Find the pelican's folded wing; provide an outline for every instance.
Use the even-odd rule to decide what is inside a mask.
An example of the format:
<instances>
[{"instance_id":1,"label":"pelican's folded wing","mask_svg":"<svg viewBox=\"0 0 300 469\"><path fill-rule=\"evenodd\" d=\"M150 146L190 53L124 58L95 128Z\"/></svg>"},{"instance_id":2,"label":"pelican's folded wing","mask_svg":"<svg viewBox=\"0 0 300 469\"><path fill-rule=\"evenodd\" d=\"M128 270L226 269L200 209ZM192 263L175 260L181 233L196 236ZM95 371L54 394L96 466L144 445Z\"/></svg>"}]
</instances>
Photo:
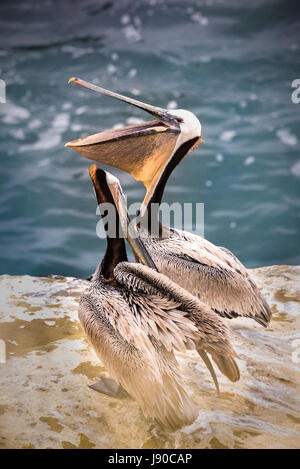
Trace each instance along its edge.
<instances>
[{"instance_id":1,"label":"pelican's folded wing","mask_svg":"<svg viewBox=\"0 0 300 469\"><path fill-rule=\"evenodd\" d=\"M175 236L159 241L149 239L146 244L148 250L159 271L167 275L174 281L193 294L223 317L232 318L240 316L252 318L265 327L271 319L271 312L267 303L250 277L246 269L234 255L227 249L215 246L207 240L189 233L180 232L180 236Z\"/></svg>"},{"instance_id":2,"label":"pelican's folded wing","mask_svg":"<svg viewBox=\"0 0 300 469\"><path fill-rule=\"evenodd\" d=\"M209 370L217 387L215 373L202 352L210 353L221 371L234 381L239 379L238 368L234 360L236 355L232 347L228 328L218 314L195 297L163 275L144 265L121 262L114 270L114 275L120 285L124 285L124 294L128 303L135 312L135 317L142 330L147 331L147 334L163 345L168 350L175 349L182 350L196 347ZM230 377L226 372L234 367L219 367L223 356L223 363L235 364L236 373Z\"/></svg>"}]
</instances>

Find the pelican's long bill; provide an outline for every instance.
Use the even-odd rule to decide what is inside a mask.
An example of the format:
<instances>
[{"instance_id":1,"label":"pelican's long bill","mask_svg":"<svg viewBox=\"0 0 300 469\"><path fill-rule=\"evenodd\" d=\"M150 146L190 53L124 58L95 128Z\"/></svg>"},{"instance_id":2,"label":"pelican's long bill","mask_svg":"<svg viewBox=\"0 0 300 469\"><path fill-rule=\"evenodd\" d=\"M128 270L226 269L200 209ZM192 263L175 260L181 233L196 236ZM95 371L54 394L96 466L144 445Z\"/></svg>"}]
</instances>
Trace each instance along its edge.
<instances>
[{"instance_id":1,"label":"pelican's long bill","mask_svg":"<svg viewBox=\"0 0 300 469\"><path fill-rule=\"evenodd\" d=\"M144 103L140 101L107 90L77 78L73 78L68 80L84 87L128 103L151 114L156 119L151 121L115 129L107 130L82 138L68 142L65 146L69 147L89 159L121 169L129 173L138 181L142 181L146 188L147 192L142 205L141 213L146 210L147 206L162 179L165 183L170 173L189 151L193 150L201 141L201 125L197 118L191 112L184 110L178 110L170 111Z\"/></svg>"},{"instance_id":2,"label":"pelican's long bill","mask_svg":"<svg viewBox=\"0 0 300 469\"><path fill-rule=\"evenodd\" d=\"M91 165L89 169L89 173L94 186L95 194L99 204L103 200L102 193L109 191L116 209L120 224L121 229L132 249L138 262L157 270L156 266L151 257L148 251L144 245L134 224L131 223L128 215L125 197L122 188L118 179L110 173L101 169L95 165Z\"/></svg>"}]
</instances>

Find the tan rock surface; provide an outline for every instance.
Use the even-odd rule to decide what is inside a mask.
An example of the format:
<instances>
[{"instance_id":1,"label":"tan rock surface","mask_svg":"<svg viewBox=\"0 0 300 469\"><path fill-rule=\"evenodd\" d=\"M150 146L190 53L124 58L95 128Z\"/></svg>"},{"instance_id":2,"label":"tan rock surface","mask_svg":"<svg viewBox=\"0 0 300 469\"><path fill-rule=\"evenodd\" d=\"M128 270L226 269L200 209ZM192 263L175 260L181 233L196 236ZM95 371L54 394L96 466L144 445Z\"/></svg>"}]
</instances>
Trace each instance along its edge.
<instances>
[{"instance_id":1,"label":"tan rock surface","mask_svg":"<svg viewBox=\"0 0 300 469\"><path fill-rule=\"evenodd\" d=\"M5 448L212 448L300 448L299 386L300 382L300 267L276 266L252 270L252 274L272 307L273 319L269 327L264 329L250 320L234 320L229 323L232 327L234 345L240 357L241 381L232 384L219 375L221 394L217 398L210 377L196 354L178 354L178 359L190 392L199 409L199 416L194 424L174 433L169 433L144 419L136 403L129 398L118 400L96 393L87 386L108 374L87 342L77 320L78 298L88 286L88 282L71 278L45 278L0 276L0 371L1 385L0 408L0 447Z\"/></svg>"}]
</instances>

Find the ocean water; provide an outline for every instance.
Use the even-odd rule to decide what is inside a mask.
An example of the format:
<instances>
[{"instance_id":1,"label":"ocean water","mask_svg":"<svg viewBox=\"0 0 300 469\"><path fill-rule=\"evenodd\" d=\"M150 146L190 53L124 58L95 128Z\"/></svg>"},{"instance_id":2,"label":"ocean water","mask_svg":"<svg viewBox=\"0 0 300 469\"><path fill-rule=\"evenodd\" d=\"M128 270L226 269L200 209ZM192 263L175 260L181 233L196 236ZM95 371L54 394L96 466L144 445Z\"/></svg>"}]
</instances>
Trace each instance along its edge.
<instances>
[{"instance_id":1,"label":"ocean water","mask_svg":"<svg viewBox=\"0 0 300 469\"><path fill-rule=\"evenodd\" d=\"M247 3L236 0L176 1L145 0L133 1L59 0L10 2L2 0L0 4L0 78L6 81L6 104L0 103L1 219L0 224L0 273L42 275L53 273L83 277L92 273L105 250L105 241L96 237L96 205L87 171L89 161L64 146L65 142L118 124L126 125L140 119L149 119L142 111L67 83L69 77L76 76L162 107L177 107L192 110L201 121L205 143L186 158L174 172L167 186L164 202L205 202L205 236L214 243L228 247L249 267L277 264L299 264L300 182L300 105L292 102L292 81L300 77L300 23L299 6L294 1L256 0ZM130 202L142 201L144 188L124 173L116 171Z\"/></svg>"}]
</instances>

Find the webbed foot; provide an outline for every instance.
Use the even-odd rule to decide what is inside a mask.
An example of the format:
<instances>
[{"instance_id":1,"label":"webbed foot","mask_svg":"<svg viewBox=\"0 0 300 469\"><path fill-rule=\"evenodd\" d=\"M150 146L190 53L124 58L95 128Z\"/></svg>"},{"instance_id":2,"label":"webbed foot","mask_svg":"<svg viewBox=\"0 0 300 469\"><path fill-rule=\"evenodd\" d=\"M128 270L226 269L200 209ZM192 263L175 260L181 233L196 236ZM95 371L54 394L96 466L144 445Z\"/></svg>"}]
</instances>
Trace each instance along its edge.
<instances>
[{"instance_id":1,"label":"webbed foot","mask_svg":"<svg viewBox=\"0 0 300 469\"><path fill-rule=\"evenodd\" d=\"M128 396L127 392L126 392L122 386L112 379L103 377L97 382L95 384L89 385L90 388L98 392L102 393L111 397L120 398L122 398Z\"/></svg>"}]
</instances>

